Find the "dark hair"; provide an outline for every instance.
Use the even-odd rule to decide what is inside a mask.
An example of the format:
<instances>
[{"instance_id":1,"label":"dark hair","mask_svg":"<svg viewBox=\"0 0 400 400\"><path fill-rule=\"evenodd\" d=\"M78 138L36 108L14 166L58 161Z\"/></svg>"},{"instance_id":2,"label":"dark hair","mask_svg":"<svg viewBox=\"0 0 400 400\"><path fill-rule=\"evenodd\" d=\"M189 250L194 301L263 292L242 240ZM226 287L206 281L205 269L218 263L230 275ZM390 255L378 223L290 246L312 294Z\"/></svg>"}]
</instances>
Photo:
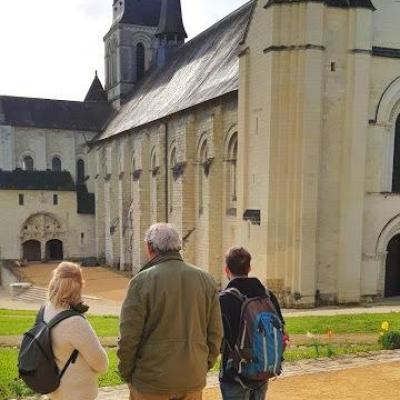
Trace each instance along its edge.
<instances>
[{"instance_id":1,"label":"dark hair","mask_svg":"<svg viewBox=\"0 0 400 400\"><path fill-rule=\"evenodd\" d=\"M225 257L225 261L227 266L231 273L237 276L247 275L250 269L251 255L247 250L242 247L235 247L228 250Z\"/></svg>"}]
</instances>

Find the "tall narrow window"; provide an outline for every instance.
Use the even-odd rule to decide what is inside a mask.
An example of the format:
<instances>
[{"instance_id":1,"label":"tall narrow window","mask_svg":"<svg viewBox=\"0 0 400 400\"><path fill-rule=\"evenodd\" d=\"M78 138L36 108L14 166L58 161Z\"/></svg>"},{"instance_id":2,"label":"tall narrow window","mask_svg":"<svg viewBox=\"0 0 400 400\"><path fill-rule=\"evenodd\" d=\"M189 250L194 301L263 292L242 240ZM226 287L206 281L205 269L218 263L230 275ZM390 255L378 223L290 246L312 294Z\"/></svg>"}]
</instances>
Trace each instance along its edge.
<instances>
[{"instance_id":1,"label":"tall narrow window","mask_svg":"<svg viewBox=\"0 0 400 400\"><path fill-rule=\"evenodd\" d=\"M57 172L61 172L62 168L62 164L60 158L56 157L55 156L52 160L52 170Z\"/></svg>"},{"instance_id":2,"label":"tall narrow window","mask_svg":"<svg viewBox=\"0 0 400 400\"><path fill-rule=\"evenodd\" d=\"M170 212L172 212L174 207L175 182L174 169L176 167L177 161L176 148L174 147L171 152L169 164L169 208Z\"/></svg>"},{"instance_id":3,"label":"tall narrow window","mask_svg":"<svg viewBox=\"0 0 400 400\"><path fill-rule=\"evenodd\" d=\"M30 156L25 156L23 160L23 169L27 171L33 171L34 167L34 161L32 157Z\"/></svg>"},{"instance_id":4,"label":"tall narrow window","mask_svg":"<svg viewBox=\"0 0 400 400\"><path fill-rule=\"evenodd\" d=\"M80 158L77 162L77 180L79 183L83 183L85 179L85 162L81 159Z\"/></svg>"},{"instance_id":5,"label":"tall narrow window","mask_svg":"<svg viewBox=\"0 0 400 400\"><path fill-rule=\"evenodd\" d=\"M145 49L143 44L142 43L138 43L136 47L136 62L137 80L141 80L144 75L145 71Z\"/></svg>"},{"instance_id":6,"label":"tall narrow window","mask_svg":"<svg viewBox=\"0 0 400 400\"><path fill-rule=\"evenodd\" d=\"M199 210L199 214L203 214L205 203L205 186L207 177L206 170L206 165L208 158L208 150L207 141L204 141L201 146L200 150L199 159L198 182L198 196Z\"/></svg>"},{"instance_id":7,"label":"tall narrow window","mask_svg":"<svg viewBox=\"0 0 400 400\"><path fill-rule=\"evenodd\" d=\"M227 187L227 200L228 210L232 211L236 208L237 196L237 161L238 145L238 141L237 132L231 136L228 147L227 162L228 162L227 169L226 179Z\"/></svg>"},{"instance_id":8,"label":"tall narrow window","mask_svg":"<svg viewBox=\"0 0 400 400\"><path fill-rule=\"evenodd\" d=\"M395 193L400 193L400 114L396 122L395 138L394 145L394 156L393 165L392 186L392 192Z\"/></svg>"},{"instance_id":9,"label":"tall narrow window","mask_svg":"<svg viewBox=\"0 0 400 400\"><path fill-rule=\"evenodd\" d=\"M22 206L24 205L24 196L23 194L19 194L19 205Z\"/></svg>"},{"instance_id":10,"label":"tall narrow window","mask_svg":"<svg viewBox=\"0 0 400 400\"><path fill-rule=\"evenodd\" d=\"M58 196L59 195L55 194L53 196L53 205L58 205Z\"/></svg>"}]
</instances>

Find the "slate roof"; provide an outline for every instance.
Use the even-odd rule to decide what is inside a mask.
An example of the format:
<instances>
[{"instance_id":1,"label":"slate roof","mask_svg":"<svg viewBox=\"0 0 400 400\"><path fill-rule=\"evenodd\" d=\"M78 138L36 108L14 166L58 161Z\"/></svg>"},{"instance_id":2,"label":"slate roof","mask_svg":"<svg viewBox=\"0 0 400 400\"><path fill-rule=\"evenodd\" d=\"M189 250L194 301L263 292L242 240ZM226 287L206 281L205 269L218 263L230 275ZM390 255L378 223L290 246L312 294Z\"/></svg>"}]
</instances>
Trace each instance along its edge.
<instances>
[{"instance_id":1,"label":"slate roof","mask_svg":"<svg viewBox=\"0 0 400 400\"><path fill-rule=\"evenodd\" d=\"M181 38L187 38L187 34L182 19L181 0L163 0L162 4L159 27L156 34L157 36L166 35L172 35L177 34Z\"/></svg>"},{"instance_id":2,"label":"slate roof","mask_svg":"<svg viewBox=\"0 0 400 400\"><path fill-rule=\"evenodd\" d=\"M26 171L18 169L13 171L4 171L0 170L0 190L33 190L56 191L75 191L76 188L70 172L65 171L61 172L49 171Z\"/></svg>"},{"instance_id":3,"label":"slate roof","mask_svg":"<svg viewBox=\"0 0 400 400\"><path fill-rule=\"evenodd\" d=\"M13 126L55 129L77 130L82 131L93 131L97 132L101 130L109 119L112 113L112 107L106 103L92 102L82 102L59 100L5 96L0 96L0 123Z\"/></svg>"},{"instance_id":4,"label":"slate roof","mask_svg":"<svg viewBox=\"0 0 400 400\"><path fill-rule=\"evenodd\" d=\"M90 101L99 102L108 102L107 95L99 78L98 77L97 72L96 70L95 76L91 85L84 100L86 102Z\"/></svg>"},{"instance_id":5,"label":"slate roof","mask_svg":"<svg viewBox=\"0 0 400 400\"><path fill-rule=\"evenodd\" d=\"M329 6L333 7L350 8L367 8L375 11L375 8L370 0L318 0L324 3ZM307 2L307 0L269 0L265 7L275 4L294 3L303 2ZM315 1L319 2L317 0L312 0Z\"/></svg>"},{"instance_id":6,"label":"slate roof","mask_svg":"<svg viewBox=\"0 0 400 400\"><path fill-rule=\"evenodd\" d=\"M161 0L125 0L125 6L123 14L117 22L136 25L157 27L159 25L161 6Z\"/></svg>"},{"instance_id":7,"label":"slate roof","mask_svg":"<svg viewBox=\"0 0 400 400\"><path fill-rule=\"evenodd\" d=\"M171 60L162 68L155 68L147 73L143 80L135 89L133 96L122 107L97 140L104 140L118 134L160 119L172 114L221 96L238 90L239 78L239 60L238 56L239 46L247 27L253 4L252 0L178 49L173 55Z\"/></svg>"}]
</instances>

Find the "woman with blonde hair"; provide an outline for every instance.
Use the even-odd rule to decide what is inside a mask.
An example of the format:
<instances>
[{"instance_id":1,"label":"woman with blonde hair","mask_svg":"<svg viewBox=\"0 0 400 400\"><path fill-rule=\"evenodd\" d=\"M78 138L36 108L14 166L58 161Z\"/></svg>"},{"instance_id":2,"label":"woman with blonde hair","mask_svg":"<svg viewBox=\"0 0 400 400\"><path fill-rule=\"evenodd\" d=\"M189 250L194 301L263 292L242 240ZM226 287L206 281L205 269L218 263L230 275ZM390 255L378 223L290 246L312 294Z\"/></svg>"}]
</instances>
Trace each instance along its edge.
<instances>
[{"instance_id":1,"label":"woman with blonde hair","mask_svg":"<svg viewBox=\"0 0 400 400\"><path fill-rule=\"evenodd\" d=\"M70 364L62 377L60 387L48 396L52 400L69 400L73 399L86 400L95 400L98 394L97 375L106 372L108 368L108 358L89 322L81 316L77 315L64 320L54 327L51 331L52 346L56 364L61 372L75 350L79 353L75 362ZM54 271L48 290L48 302L44 309L43 320L47 323L63 311L71 309L83 314L88 308L82 304L82 290L84 282L81 269L76 263L62 262Z\"/></svg>"}]
</instances>

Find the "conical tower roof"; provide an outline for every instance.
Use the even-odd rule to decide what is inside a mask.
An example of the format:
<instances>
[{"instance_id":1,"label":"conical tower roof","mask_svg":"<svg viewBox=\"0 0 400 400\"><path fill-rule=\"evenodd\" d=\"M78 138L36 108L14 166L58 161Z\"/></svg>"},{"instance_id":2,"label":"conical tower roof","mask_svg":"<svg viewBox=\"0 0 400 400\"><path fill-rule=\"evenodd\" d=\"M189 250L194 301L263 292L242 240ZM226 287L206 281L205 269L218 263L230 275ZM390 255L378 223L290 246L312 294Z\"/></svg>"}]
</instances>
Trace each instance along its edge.
<instances>
[{"instance_id":1,"label":"conical tower roof","mask_svg":"<svg viewBox=\"0 0 400 400\"><path fill-rule=\"evenodd\" d=\"M107 100L107 95L99 78L98 77L97 72L96 70L95 75L95 76L91 85L88 91L84 100L86 102L90 101L95 102L106 102Z\"/></svg>"}]
</instances>

